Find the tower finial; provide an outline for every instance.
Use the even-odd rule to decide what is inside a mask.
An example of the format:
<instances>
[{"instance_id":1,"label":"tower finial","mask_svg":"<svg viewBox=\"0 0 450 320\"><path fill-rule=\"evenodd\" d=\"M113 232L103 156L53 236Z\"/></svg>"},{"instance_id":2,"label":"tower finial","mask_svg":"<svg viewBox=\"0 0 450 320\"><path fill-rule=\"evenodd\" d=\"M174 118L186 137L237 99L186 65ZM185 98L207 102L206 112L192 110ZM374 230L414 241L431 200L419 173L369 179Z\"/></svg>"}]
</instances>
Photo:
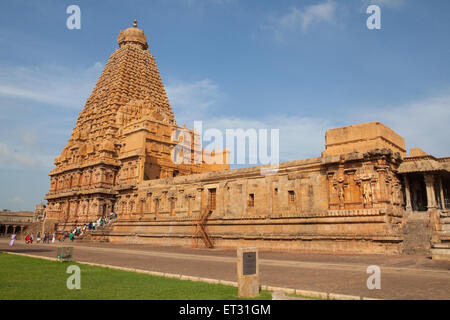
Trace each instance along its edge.
<instances>
[{"instance_id":1,"label":"tower finial","mask_svg":"<svg viewBox=\"0 0 450 320\"><path fill-rule=\"evenodd\" d=\"M137 22L136 17L134 20L133 27L136 28L137 28Z\"/></svg>"}]
</instances>

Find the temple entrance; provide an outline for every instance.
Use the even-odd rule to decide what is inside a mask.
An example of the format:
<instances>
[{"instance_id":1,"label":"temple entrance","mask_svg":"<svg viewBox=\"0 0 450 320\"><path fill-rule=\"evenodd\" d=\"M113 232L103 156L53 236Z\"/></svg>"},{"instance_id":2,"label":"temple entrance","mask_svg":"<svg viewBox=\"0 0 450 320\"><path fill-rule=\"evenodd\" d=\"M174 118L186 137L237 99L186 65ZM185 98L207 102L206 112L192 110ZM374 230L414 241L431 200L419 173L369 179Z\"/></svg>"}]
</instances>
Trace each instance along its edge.
<instances>
[{"instance_id":1,"label":"temple entrance","mask_svg":"<svg viewBox=\"0 0 450 320\"><path fill-rule=\"evenodd\" d=\"M410 185L411 202L412 210L415 211L427 211L428 207L428 202L425 181L423 175L417 174L413 174L408 177Z\"/></svg>"},{"instance_id":2,"label":"temple entrance","mask_svg":"<svg viewBox=\"0 0 450 320\"><path fill-rule=\"evenodd\" d=\"M405 215L405 219L402 228L404 236L402 247L402 254L413 254L428 255L430 252L431 231L429 225L429 214L428 212L429 200L427 196L427 187L424 175L422 174L413 173L405 176L405 200L406 211L410 212Z\"/></svg>"},{"instance_id":3,"label":"temple entrance","mask_svg":"<svg viewBox=\"0 0 450 320\"><path fill-rule=\"evenodd\" d=\"M208 202L208 207L209 211L214 211L216 208L216 189L214 188L212 189L208 189L209 193Z\"/></svg>"}]
</instances>

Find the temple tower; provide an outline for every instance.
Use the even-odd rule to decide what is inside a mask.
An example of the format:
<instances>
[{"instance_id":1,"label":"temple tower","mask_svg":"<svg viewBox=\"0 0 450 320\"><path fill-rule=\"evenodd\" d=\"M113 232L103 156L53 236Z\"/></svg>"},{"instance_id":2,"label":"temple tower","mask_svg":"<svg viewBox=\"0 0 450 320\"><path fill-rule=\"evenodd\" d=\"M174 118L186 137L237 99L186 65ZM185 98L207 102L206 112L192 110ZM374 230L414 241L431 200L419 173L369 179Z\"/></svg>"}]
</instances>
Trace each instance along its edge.
<instances>
[{"instance_id":1,"label":"temple tower","mask_svg":"<svg viewBox=\"0 0 450 320\"><path fill-rule=\"evenodd\" d=\"M178 127L154 58L148 49L148 43L143 30L138 28L135 19L133 27L120 31L117 41L119 46L111 55L102 73L79 116L66 146L54 161L56 168L49 173L51 179L50 190L45 198L49 203L47 211L50 217L68 226L92 221L113 211L119 193L134 186L142 180L156 179L213 170L226 170L228 166L210 166L201 162L178 165L172 161L171 152L179 142L173 140L173 132L180 129L189 135L189 149L191 153L182 155L188 158L194 157L194 150L201 154L201 149L194 131Z\"/></svg>"}]
</instances>

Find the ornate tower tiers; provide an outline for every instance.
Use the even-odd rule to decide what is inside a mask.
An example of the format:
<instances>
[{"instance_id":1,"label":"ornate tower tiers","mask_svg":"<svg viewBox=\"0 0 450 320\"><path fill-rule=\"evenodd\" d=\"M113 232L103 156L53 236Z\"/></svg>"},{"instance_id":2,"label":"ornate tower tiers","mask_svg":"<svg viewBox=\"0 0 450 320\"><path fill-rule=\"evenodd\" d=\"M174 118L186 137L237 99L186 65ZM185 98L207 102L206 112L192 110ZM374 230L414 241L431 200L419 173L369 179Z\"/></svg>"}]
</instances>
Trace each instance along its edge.
<instances>
[{"instance_id":1,"label":"ornate tower tiers","mask_svg":"<svg viewBox=\"0 0 450 320\"><path fill-rule=\"evenodd\" d=\"M49 203L47 211L47 218L57 220L64 228L94 220L113 211L119 191L125 191L132 188L141 181L209 171L219 171L229 169L228 165L205 164L199 161L178 165L172 161L171 152L178 141L171 140L175 130L181 130L189 135L193 143L189 146L189 150L196 150L196 159L200 158L202 151L193 130L178 127L155 61L148 49L148 45L144 30L138 29L136 19L133 27L120 32L118 39L119 48L111 55L95 87L79 115L68 143L54 162L56 166L49 174L51 178L50 190L45 198ZM183 157L194 159L194 151L189 154L184 152Z\"/></svg>"}]
</instances>

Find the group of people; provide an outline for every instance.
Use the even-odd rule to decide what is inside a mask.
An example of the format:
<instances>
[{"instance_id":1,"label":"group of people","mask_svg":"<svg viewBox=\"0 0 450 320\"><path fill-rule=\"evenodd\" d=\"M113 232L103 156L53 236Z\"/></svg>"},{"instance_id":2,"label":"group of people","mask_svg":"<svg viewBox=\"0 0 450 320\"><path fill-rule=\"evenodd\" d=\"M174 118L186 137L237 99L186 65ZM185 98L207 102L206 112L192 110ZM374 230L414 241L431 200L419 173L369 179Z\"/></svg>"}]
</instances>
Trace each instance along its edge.
<instances>
[{"instance_id":1,"label":"group of people","mask_svg":"<svg viewBox=\"0 0 450 320\"><path fill-rule=\"evenodd\" d=\"M69 238L72 242L75 238L82 236L85 233L87 228L90 231L103 226L107 224L117 217L117 215L112 212L111 213L109 217L103 217L105 218L99 217L96 221L92 221L85 225L76 227L73 231L69 233Z\"/></svg>"},{"instance_id":2,"label":"group of people","mask_svg":"<svg viewBox=\"0 0 450 320\"><path fill-rule=\"evenodd\" d=\"M81 227L81 226L76 227L73 231L69 233L65 232L57 236L54 231L51 235L48 231L43 233L42 243L55 243L56 239L60 242L64 241L66 237L69 237L70 241L72 241L77 237L82 236L86 231L86 229L93 230L111 222L112 220L117 218L117 214L111 212L110 216L105 218L99 217L96 221L85 224ZM33 233L27 233L25 237L25 244L32 244L35 239ZM13 246L16 239L16 234L12 234L11 239L9 245ZM38 232L36 236L36 242L40 244L41 238L41 232Z\"/></svg>"},{"instance_id":3,"label":"group of people","mask_svg":"<svg viewBox=\"0 0 450 320\"><path fill-rule=\"evenodd\" d=\"M51 235L49 232L44 232L41 240L41 232L38 232L36 236L36 242L39 243L40 243L42 239L42 243L50 243L50 240L53 244L55 242L56 238L56 234L54 231ZM27 233L25 237L25 243L28 244L32 244L34 240L34 237L33 233Z\"/></svg>"}]
</instances>

